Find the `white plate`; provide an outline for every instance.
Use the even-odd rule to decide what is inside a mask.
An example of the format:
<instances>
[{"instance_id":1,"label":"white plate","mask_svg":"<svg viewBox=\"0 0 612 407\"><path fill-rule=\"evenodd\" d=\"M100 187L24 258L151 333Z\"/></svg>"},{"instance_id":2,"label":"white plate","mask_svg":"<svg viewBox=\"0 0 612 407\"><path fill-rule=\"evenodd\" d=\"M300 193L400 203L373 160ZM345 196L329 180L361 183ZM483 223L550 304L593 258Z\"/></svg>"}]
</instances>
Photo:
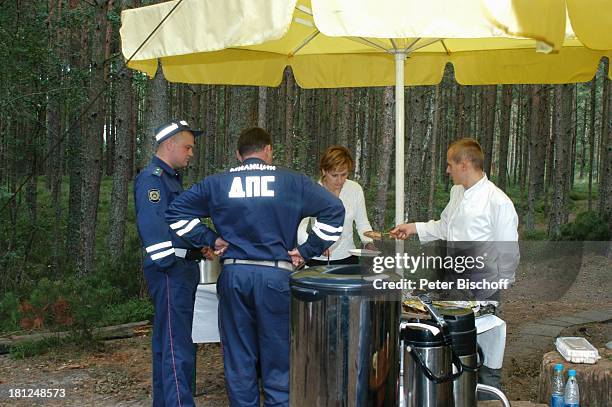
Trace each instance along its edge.
<instances>
[{"instance_id":1,"label":"white plate","mask_svg":"<svg viewBox=\"0 0 612 407\"><path fill-rule=\"evenodd\" d=\"M351 254L360 257L373 257L377 256L381 254L381 251L376 250L362 249L352 249L348 251Z\"/></svg>"}]
</instances>

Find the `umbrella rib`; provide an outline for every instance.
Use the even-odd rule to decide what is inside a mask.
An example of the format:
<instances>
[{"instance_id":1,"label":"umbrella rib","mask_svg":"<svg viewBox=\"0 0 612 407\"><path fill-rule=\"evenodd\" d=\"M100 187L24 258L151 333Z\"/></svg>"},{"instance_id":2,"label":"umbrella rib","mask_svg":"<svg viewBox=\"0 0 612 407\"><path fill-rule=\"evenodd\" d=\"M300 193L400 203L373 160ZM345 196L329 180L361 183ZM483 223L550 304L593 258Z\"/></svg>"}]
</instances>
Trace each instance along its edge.
<instances>
[{"instance_id":1,"label":"umbrella rib","mask_svg":"<svg viewBox=\"0 0 612 407\"><path fill-rule=\"evenodd\" d=\"M445 50L446 54L450 56L451 52L450 51L447 47L443 39L440 40L440 41Z\"/></svg>"},{"instance_id":2,"label":"umbrella rib","mask_svg":"<svg viewBox=\"0 0 612 407\"><path fill-rule=\"evenodd\" d=\"M395 40L396 39L390 38L389 40L395 52L396 51L397 53L398 49L397 44Z\"/></svg>"},{"instance_id":3,"label":"umbrella rib","mask_svg":"<svg viewBox=\"0 0 612 407\"><path fill-rule=\"evenodd\" d=\"M390 50L381 45L374 42L363 37L346 37L354 41L361 42L358 40L360 40L367 45L368 45L381 50L385 52L393 54L393 51Z\"/></svg>"},{"instance_id":4,"label":"umbrella rib","mask_svg":"<svg viewBox=\"0 0 612 407\"><path fill-rule=\"evenodd\" d=\"M404 52L409 52L409 51L416 43L422 39L420 36L419 38L417 38L409 45L404 49Z\"/></svg>"},{"instance_id":5,"label":"umbrella rib","mask_svg":"<svg viewBox=\"0 0 612 407\"><path fill-rule=\"evenodd\" d=\"M425 43L417 47L413 48L410 47L405 50L406 53L411 53L418 50L433 44L439 41L442 41L442 39L438 38L437 39L433 39L433 40L427 43Z\"/></svg>"},{"instance_id":6,"label":"umbrella rib","mask_svg":"<svg viewBox=\"0 0 612 407\"><path fill-rule=\"evenodd\" d=\"M314 29L316 30L312 32L296 49L291 52L290 52L288 56L291 57L293 56L305 46L313 40L320 32L318 29Z\"/></svg>"}]
</instances>

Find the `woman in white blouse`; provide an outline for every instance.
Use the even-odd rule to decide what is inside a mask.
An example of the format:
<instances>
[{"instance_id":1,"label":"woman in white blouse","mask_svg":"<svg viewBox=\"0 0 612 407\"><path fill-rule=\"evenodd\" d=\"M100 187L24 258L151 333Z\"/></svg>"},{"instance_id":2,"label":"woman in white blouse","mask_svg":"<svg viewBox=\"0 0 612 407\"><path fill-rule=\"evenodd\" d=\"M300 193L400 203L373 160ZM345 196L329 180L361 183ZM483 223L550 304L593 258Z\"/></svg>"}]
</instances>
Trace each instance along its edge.
<instances>
[{"instance_id":1,"label":"woman in white blouse","mask_svg":"<svg viewBox=\"0 0 612 407\"><path fill-rule=\"evenodd\" d=\"M348 179L349 173L353 170L354 162L347 148L340 146L331 146L324 153L320 161L321 176L319 183L343 202L346 212L342 235L323 255L307 261L307 265L312 266L331 264L358 264L359 258L348 251L356 248L353 237L353 224L355 224L361 241L367 249L376 249L371 239L365 236L363 232L372 231L367 215L363 190L361 186L356 182ZM315 223L313 218L304 218L298 229L298 243L302 244L308 238L307 231L309 222Z\"/></svg>"}]
</instances>

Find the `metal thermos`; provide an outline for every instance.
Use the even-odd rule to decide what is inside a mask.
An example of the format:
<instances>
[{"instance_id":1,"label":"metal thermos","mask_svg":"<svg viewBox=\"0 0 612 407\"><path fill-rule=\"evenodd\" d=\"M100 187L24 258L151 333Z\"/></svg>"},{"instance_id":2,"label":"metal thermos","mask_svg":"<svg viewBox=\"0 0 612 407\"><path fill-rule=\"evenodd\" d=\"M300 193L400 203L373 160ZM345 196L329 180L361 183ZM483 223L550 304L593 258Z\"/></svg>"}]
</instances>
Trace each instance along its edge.
<instances>
[{"instance_id":1,"label":"metal thermos","mask_svg":"<svg viewBox=\"0 0 612 407\"><path fill-rule=\"evenodd\" d=\"M484 392L492 394L501 400L505 407L510 407L509 401L501 390L482 384L478 384L478 371L482 366L484 360L484 356L477 342L477 333L474 314L471 308L462 308L458 307L454 308L447 307L440 310L448 327L453 352L457 355L461 363L463 372L452 384L453 388L453 399L455 407L477 407L477 392Z\"/></svg>"},{"instance_id":2,"label":"metal thermos","mask_svg":"<svg viewBox=\"0 0 612 407\"><path fill-rule=\"evenodd\" d=\"M399 398L398 382L399 378L399 322L401 311L401 291L376 289L380 282L396 282L401 279L393 273L375 274L367 267L355 265L351 266L325 266L306 269L292 274L290 281L291 294L290 351L290 405L299 407L306 406L360 406L397 406Z\"/></svg>"},{"instance_id":3,"label":"metal thermos","mask_svg":"<svg viewBox=\"0 0 612 407\"><path fill-rule=\"evenodd\" d=\"M454 405L456 407L476 407L476 388L478 377L478 370L481 365L483 358L481 353L480 359L478 355L477 335L475 323L474 312L469 308L443 308L441 312L448 326L449 333L453 350L458 356L463 368L463 373L457 379L452 382Z\"/></svg>"},{"instance_id":4,"label":"metal thermos","mask_svg":"<svg viewBox=\"0 0 612 407\"><path fill-rule=\"evenodd\" d=\"M409 319L403 320L400 326L404 349L403 368L403 380L404 402L406 407L454 407L453 386L453 380L457 379L462 373L462 367L458 357L453 351L447 325L442 317L433 307L429 299L423 295L422 301L432 316L434 320L420 319Z\"/></svg>"}]
</instances>

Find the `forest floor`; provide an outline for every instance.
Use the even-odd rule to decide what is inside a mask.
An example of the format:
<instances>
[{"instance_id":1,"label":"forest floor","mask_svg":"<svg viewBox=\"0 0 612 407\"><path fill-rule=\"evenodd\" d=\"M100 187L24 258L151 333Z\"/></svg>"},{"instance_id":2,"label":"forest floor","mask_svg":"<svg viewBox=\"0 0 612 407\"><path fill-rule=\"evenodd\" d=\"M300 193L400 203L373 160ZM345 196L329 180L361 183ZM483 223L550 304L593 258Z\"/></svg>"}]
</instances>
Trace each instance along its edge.
<instances>
[{"instance_id":1,"label":"forest floor","mask_svg":"<svg viewBox=\"0 0 612 407\"><path fill-rule=\"evenodd\" d=\"M557 258L540 261L533 259L544 251L545 241L521 249L523 260L517 272L517 283L503 298L503 317L507 323L507 340L502 383L504 390L511 400L524 400L537 401L537 380L543 354L554 349L553 338L542 336L538 342L533 335L525 332L526 327L551 318L571 315L590 310L612 310L611 285L612 260L605 255L607 248L601 245L577 249L555 248ZM104 342L98 350L58 349L48 354L15 360L7 355L0 355L0 406L151 406L150 331L141 336ZM227 406L220 346L216 344L199 345L197 360L196 404L210 406ZM586 337L596 346L601 348L612 339L612 312L602 322L572 326L563 330L561 335L578 335ZM65 389L65 398L9 398L9 389L42 389Z\"/></svg>"}]
</instances>

